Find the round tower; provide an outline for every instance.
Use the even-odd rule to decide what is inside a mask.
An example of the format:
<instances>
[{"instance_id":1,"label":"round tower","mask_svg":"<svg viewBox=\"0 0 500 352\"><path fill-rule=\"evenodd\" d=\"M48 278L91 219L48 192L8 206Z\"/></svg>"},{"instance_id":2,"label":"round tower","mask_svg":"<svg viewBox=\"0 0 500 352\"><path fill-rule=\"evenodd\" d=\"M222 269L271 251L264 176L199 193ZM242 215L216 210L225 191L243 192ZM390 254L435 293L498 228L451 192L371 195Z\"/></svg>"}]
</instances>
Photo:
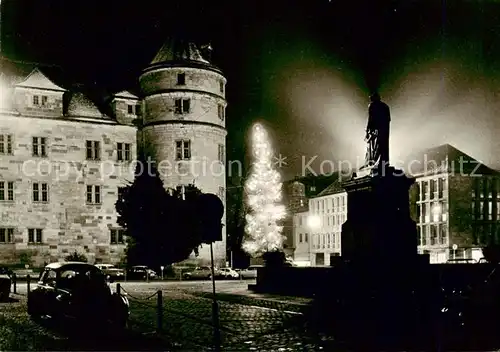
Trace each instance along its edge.
<instances>
[{"instance_id":1,"label":"round tower","mask_svg":"<svg viewBox=\"0 0 500 352\"><path fill-rule=\"evenodd\" d=\"M226 80L220 69L213 65L203 56L200 50L194 43L172 39L165 43L147 68L143 70L139 80L143 102L143 121L140 135L142 147L155 162L166 188L174 188L184 185L193 184L204 192L217 194L225 204L225 185L226 181L225 164L226 145L225 112L226 107L225 92ZM226 260L225 232L223 228L223 241L214 244L214 258L220 265L224 265ZM205 263L210 260L209 245L203 245L197 260Z\"/></svg>"}]
</instances>

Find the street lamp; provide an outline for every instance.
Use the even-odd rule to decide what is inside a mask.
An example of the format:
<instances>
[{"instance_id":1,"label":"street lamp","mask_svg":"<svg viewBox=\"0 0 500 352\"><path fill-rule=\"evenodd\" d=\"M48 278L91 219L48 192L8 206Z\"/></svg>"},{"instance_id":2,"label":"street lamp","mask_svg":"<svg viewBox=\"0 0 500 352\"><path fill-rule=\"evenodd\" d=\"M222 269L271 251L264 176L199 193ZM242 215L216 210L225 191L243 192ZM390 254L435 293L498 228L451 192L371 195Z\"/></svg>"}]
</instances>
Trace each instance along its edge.
<instances>
[{"instance_id":1,"label":"street lamp","mask_svg":"<svg viewBox=\"0 0 500 352\"><path fill-rule=\"evenodd\" d=\"M312 231L314 231L320 228L321 224L321 217L315 214L312 214L307 217L307 224L308 228ZM311 232L311 236L309 239L309 247L310 259L310 263L312 263L312 247L313 235Z\"/></svg>"}]
</instances>

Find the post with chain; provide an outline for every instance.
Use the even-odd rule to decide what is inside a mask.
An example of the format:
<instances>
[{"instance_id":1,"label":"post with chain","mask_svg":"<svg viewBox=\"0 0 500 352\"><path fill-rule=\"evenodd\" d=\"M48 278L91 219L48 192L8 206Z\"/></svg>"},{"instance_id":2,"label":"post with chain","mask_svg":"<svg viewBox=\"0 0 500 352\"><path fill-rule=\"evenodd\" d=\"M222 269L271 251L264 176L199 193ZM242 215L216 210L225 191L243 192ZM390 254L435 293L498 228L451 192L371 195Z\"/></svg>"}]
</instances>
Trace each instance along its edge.
<instances>
[{"instance_id":1,"label":"post with chain","mask_svg":"<svg viewBox=\"0 0 500 352\"><path fill-rule=\"evenodd\" d=\"M162 332L163 328L163 301L162 290L158 290L157 293L157 333L159 334Z\"/></svg>"},{"instance_id":2,"label":"post with chain","mask_svg":"<svg viewBox=\"0 0 500 352\"><path fill-rule=\"evenodd\" d=\"M14 294L17 294L17 276L14 272L12 275L13 291Z\"/></svg>"},{"instance_id":3,"label":"post with chain","mask_svg":"<svg viewBox=\"0 0 500 352\"><path fill-rule=\"evenodd\" d=\"M116 292L118 296L121 296L121 285L122 284L118 283L116 285Z\"/></svg>"}]
</instances>

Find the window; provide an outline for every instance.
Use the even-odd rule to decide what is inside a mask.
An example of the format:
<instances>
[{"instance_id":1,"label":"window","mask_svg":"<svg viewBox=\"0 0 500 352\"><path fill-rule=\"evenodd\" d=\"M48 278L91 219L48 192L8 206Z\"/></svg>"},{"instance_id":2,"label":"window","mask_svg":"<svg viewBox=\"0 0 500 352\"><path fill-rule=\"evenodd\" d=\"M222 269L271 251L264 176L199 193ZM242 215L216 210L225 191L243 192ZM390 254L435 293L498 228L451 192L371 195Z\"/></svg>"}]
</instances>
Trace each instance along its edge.
<instances>
[{"instance_id":1,"label":"window","mask_svg":"<svg viewBox=\"0 0 500 352\"><path fill-rule=\"evenodd\" d=\"M177 85L183 85L187 84L184 82L186 82L185 77L186 79L185 73L178 73L177 76Z\"/></svg>"},{"instance_id":2,"label":"window","mask_svg":"<svg viewBox=\"0 0 500 352\"><path fill-rule=\"evenodd\" d=\"M428 227L426 226L421 226L421 232L422 246L426 246L427 245L427 241Z\"/></svg>"},{"instance_id":3,"label":"window","mask_svg":"<svg viewBox=\"0 0 500 352\"><path fill-rule=\"evenodd\" d=\"M14 199L14 182L12 182L0 181L0 201L13 201Z\"/></svg>"},{"instance_id":4,"label":"window","mask_svg":"<svg viewBox=\"0 0 500 352\"><path fill-rule=\"evenodd\" d=\"M127 143L117 143L117 160L120 161L130 161L131 159L131 144Z\"/></svg>"},{"instance_id":5,"label":"window","mask_svg":"<svg viewBox=\"0 0 500 352\"><path fill-rule=\"evenodd\" d=\"M128 104L128 111L127 109L128 114L134 114L134 105L132 105Z\"/></svg>"},{"instance_id":6,"label":"window","mask_svg":"<svg viewBox=\"0 0 500 352\"><path fill-rule=\"evenodd\" d=\"M218 161L224 164L225 162L225 154L224 145L220 144L218 146Z\"/></svg>"},{"instance_id":7,"label":"window","mask_svg":"<svg viewBox=\"0 0 500 352\"><path fill-rule=\"evenodd\" d=\"M219 81L219 87L220 93L224 93L224 83L221 79L221 81Z\"/></svg>"},{"instance_id":8,"label":"window","mask_svg":"<svg viewBox=\"0 0 500 352\"><path fill-rule=\"evenodd\" d=\"M488 203L488 220L492 220L493 218L493 203L494 202L490 201Z\"/></svg>"},{"instance_id":9,"label":"window","mask_svg":"<svg viewBox=\"0 0 500 352\"><path fill-rule=\"evenodd\" d=\"M42 106L46 106L48 101L48 97L46 96L42 96L41 103Z\"/></svg>"},{"instance_id":10,"label":"window","mask_svg":"<svg viewBox=\"0 0 500 352\"><path fill-rule=\"evenodd\" d=\"M302 243L303 241L303 236L301 232L299 235L299 243Z\"/></svg>"},{"instance_id":11,"label":"window","mask_svg":"<svg viewBox=\"0 0 500 352\"><path fill-rule=\"evenodd\" d=\"M123 229L110 229L110 243L113 244L125 244L125 233Z\"/></svg>"},{"instance_id":12,"label":"window","mask_svg":"<svg viewBox=\"0 0 500 352\"><path fill-rule=\"evenodd\" d=\"M438 231L437 226L436 224L432 224L430 228L431 230L431 236L430 241L431 239L431 245L435 245L438 244Z\"/></svg>"},{"instance_id":13,"label":"window","mask_svg":"<svg viewBox=\"0 0 500 352\"><path fill-rule=\"evenodd\" d=\"M304 240L307 244L308 240L308 233L305 233L304 236Z\"/></svg>"},{"instance_id":14,"label":"window","mask_svg":"<svg viewBox=\"0 0 500 352\"><path fill-rule=\"evenodd\" d=\"M91 141L87 140L86 143L86 159L89 160L100 160L100 142L98 141Z\"/></svg>"},{"instance_id":15,"label":"window","mask_svg":"<svg viewBox=\"0 0 500 352\"><path fill-rule=\"evenodd\" d=\"M44 137L34 137L33 136L32 141L33 156L45 157L47 156L46 149L46 138Z\"/></svg>"},{"instance_id":16,"label":"window","mask_svg":"<svg viewBox=\"0 0 500 352\"><path fill-rule=\"evenodd\" d=\"M482 201L478 204L480 205L479 216L479 220L483 220L484 212L484 202Z\"/></svg>"},{"instance_id":17,"label":"window","mask_svg":"<svg viewBox=\"0 0 500 352\"><path fill-rule=\"evenodd\" d=\"M101 186L97 185L87 185L86 196L87 205L88 204L101 204Z\"/></svg>"},{"instance_id":18,"label":"window","mask_svg":"<svg viewBox=\"0 0 500 352\"><path fill-rule=\"evenodd\" d=\"M33 201L36 202L48 202L48 184L46 183L33 183Z\"/></svg>"},{"instance_id":19,"label":"window","mask_svg":"<svg viewBox=\"0 0 500 352\"><path fill-rule=\"evenodd\" d=\"M218 116L221 121L224 121L225 117L225 109L223 105L221 104L219 104L218 107Z\"/></svg>"},{"instance_id":20,"label":"window","mask_svg":"<svg viewBox=\"0 0 500 352\"><path fill-rule=\"evenodd\" d=\"M35 96L37 95L33 96L33 105L39 105L39 96Z\"/></svg>"},{"instance_id":21,"label":"window","mask_svg":"<svg viewBox=\"0 0 500 352\"><path fill-rule=\"evenodd\" d=\"M418 246L421 246L422 244L422 235L421 226L417 226L417 234Z\"/></svg>"},{"instance_id":22,"label":"window","mask_svg":"<svg viewBox=\"0 0 500 352\"><path fill-rule=\"evenodd\" d=\"M12 154L12 135L0 135L0 154Z\"/></svg>"},{"instance_id":23,"label":"window","mask_svg":"<svg viewBox=\"0 0 500 352\"><path fill-rule=\"evenodd\" d=\"M176 160L189 160L191 157L191 145L189 140L179 140L177 141L176 142Z\"/></svg>"},{"instance_id":24,"label":"window","mask_svg":"<svg viewBox=\"0 0 500 352\"><path fill-rule=\"evenodd\" d=\"M190 112L190 99L175 99L175 113L178 114L186 114Z\"/></svg>"},{"instance_id":25,"label":"window","mask_svg":"<svg viewBox=\"0 0 500 352\"><path fill-rule=\"evenodd\" d=\"M29 228L28 231L28 243L42 243L42 239L43 231L44 230L40 229Z\"/></svg>"},{"instance_id":26,"label":"window","mask_svg":"<svg viewBox=\"0 0 500 352\"><path fill-rule=\"evenodd\" d=\"M12 243L13 241L13 237L14 229L12 228L0 228L0 243Z\"/></svg>"},{"instance_id":27,"label":"window","mask_svg":"<svg viewBox=\"0 0 500 352\"><path fill-rule=\"evenodd\" d=\"M446 224L442 224L440 227L440 238L441 242L440 244L446 245L446 244L448 240L448 233Z\"/></svg>"}]
</instances>

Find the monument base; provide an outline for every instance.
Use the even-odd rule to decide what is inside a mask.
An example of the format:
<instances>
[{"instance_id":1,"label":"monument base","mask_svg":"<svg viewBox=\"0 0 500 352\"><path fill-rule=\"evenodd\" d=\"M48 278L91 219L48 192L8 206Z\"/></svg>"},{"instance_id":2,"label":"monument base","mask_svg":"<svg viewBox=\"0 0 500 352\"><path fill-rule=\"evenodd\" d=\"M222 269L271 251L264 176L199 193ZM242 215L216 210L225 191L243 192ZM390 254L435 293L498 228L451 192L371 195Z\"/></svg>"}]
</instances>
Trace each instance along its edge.
<instances>
[{"instance_id":1,"label":"monument base","mask_svg":"<svg viewBox=\"0 0 500 352\"><path fill-rule=\"evenodd\" d=\"M358 176L342 184L347 192L347 220L342 227L341 253L344 261L355 261L360 262L373 261L377 263L390 262L397 266L407 262L413 262L417 260L417 236L416 223L411 219L409 209L409 189L415 180L406 176L403 171L388 166L385 170L371 170L369 174L362 177Z\"/></svg>"}]
</instances>

